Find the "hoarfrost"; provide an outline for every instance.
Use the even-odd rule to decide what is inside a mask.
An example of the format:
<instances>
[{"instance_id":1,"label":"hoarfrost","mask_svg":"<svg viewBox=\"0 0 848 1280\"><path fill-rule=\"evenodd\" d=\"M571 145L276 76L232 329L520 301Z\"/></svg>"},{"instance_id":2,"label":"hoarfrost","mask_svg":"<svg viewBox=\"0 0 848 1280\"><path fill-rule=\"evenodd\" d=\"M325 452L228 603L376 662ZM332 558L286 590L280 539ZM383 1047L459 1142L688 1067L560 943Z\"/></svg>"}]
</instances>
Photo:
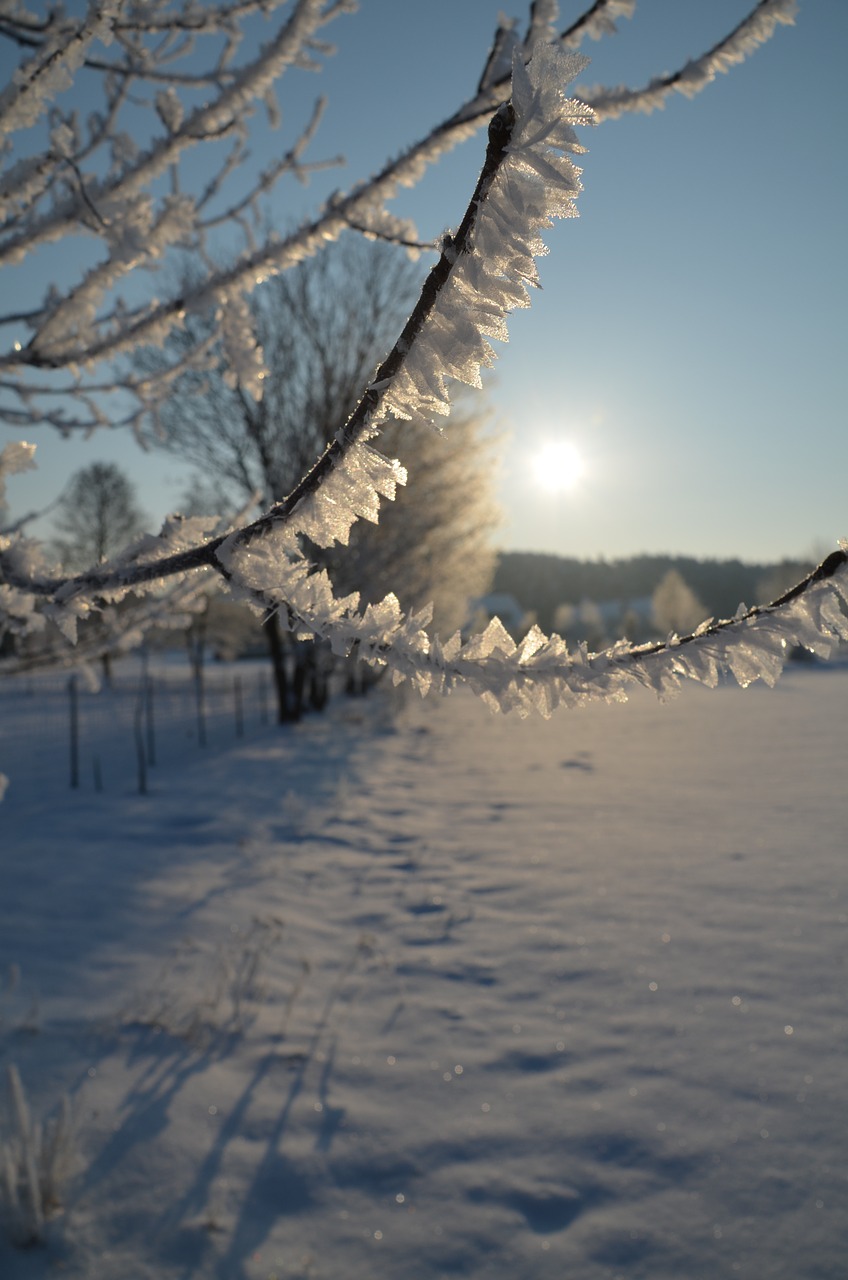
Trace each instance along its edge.
<instances>
[{"instance_id":1,"label":"hoarfrost","mask_svg":"<svg viewBox=\"0 0 848 1280\"><path fill-rule=\"evenodd\" d=\"M37 465L34 459L37 446L21 441L14 441L4 446L0 454L0 504L5 496L5 477L9 475L35 469Z\"/></svg>"},{"instance_id":2,"label":"hoarfrost","mask_svg":"<svg viewBox=\"0 0 848 1280\"><path fill-rule=\"evenodd\" d=\"M594 87L581 90L582 95L593 108L599 120L616 118L629 111L648 113L663 107L670 94L675 91L692 98L714 80L717 74L724 74L770 38L778 25L793 25L798 8L797 0L761 0L751 14L724 40L700 58L692 60L675 75L654 78L644 89L634 90L621 85L612 88Z\"/></svg>"},{"instance_id":3,"label":"hoarfrost","mask_svg":"<svg viewBox=\"0 0 848 1280\"><path fill-rule=\"evenodd\" d=\"M42 558L23 539L0 538L0 556L6 580L0 588L0 604L12 629L33 630L49 616L70 640L90 610L133 590L151 589L160 571L176 575L217 560L235 593L262 610L277 609L285 626L328 639L337 654L352 651L426 693L467 683L499 711L548 715L559 705L578 706L594 697L621 701L634 681L669 697L686 678L713 686L727 671L743 686L759 679L774 684L789 650L798 644L826 657L848 629L841 601L848 599L848 555L840 553L774 607L740 611L733 620L702 625L695 636L671 637L666 644L633 647L622 641L604 653L569 652L564 639L533 628L518 646L497 619L471 639L430 637L427 611L405 616L394 594L360 612L358 594L336 598L328 575L306 560L303 537L323 548L346 542L356 519L378 520L381 500L391 500L407 476L398 462L382 457L368 442L389 417L428 422L450 415L452 381L480 386L482 370L496 359L490 340L506 341L508 313L527 305L539 279L535 259L547 252L541 235L554 219L575 216L580 174L571 157L582 152L574 127L629 110L653 110L674 90L692 94L794 17L795 0L764 0L724 42L674 75L654 80L642 91L596 91L590 105L564 97L563 88L588 61L551 43L556 12L554 0L535 0L527 40L519 47L513 24L503 18L476 97L445 125L344 198L330 201L322 218L201 283L177 304L148 303L128 323L118 308L105 320L97 318L104 299L130 271L200 232L197 204L175 191L154 206L148 190L199 138L239 130L241 118L301 54L332 9L321 0L299 0L275 36L253 61L221 81L212 100L187 114L173 88L157 93L155 107L166 132L145 153L114 135L109 175L70 192L5 240L2 251L9 263L80 225L97 230L109 253L64 296L44 308L31 347L45 363L67 368L69 362L111 357L139 341L162 341L187 310L216 307L231 378L260 400L264 366L244 292L265 275L289 267L354 222L370 235L412 236L381 207L400 185L411 184L434 158L476 131L478 120L506 97L504 59L512 55L512 101L495 116L505 140L496 164L481 179L466 236L446 237L436 295L411 338L406 333L391 373L374 379L357 430L344 429L293 499L248 528L196 548L209 526L170 521L158 537L133 544L116 560L70 581L50 580ZM82 23L57 15L43 44L0 96L0 132L34 122L94 41L109 39L116 5L103 3ZM15 210L17 179L29 200L50 187L58 164L77 165L75 128L57 116L50 156L8 170L0 190L0 202ZM573 30L595 36L611 29L615 18L632 13L632 0L599 0ZM9 446L0 457L0 477L31 464L31 446ZM206 578L191 586L178 581L167 603L190 602ZM146 382L132 388L145 408L151 405ZM148 603L145 626L163 603ZM47 420L67 426L59 411ZM8 361L17 376L17 355Z\"/></svg>"},{"instance_id":4,"label":"hoarfrost","mask_svg":"<svg viewBox=\"0 0 848 1280\"><path fill-rule=\"evenodd\" d=\"M216 317L219 323L226 360L225 379L230 386L242 385L257 401L262 399L265 374L264 354L256 336L251 310L243 293L239 290L231 290L224 295Z\"/></svg>"}]
</instances>

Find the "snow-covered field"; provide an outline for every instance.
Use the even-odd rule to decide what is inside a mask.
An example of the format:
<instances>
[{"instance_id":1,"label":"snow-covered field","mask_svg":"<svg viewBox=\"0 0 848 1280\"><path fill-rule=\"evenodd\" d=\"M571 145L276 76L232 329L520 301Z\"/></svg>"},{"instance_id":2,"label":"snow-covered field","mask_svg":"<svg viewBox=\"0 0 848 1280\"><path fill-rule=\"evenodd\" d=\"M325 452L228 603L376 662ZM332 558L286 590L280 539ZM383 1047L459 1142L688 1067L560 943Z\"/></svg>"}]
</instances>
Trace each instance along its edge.
<instances>
[{"instance_id":1,"label":"snow-covered field","mask_svg":"<svg viewBox=\"0 0 848 1280\"><path fill-rule=\"evenodd\" d=\"M329 713L285 732L253 725L245 737L179 751L152 770L147 797L125 784L69 791L65 766L32 782L22 698L0 693L0 748L12 783L0 813L0 1069L16 1063L34 1114L47 1115L67 1090L75 1115L74 1166L45 1245L22 1251L0 1242L2 1280L60 1275L88 1280L427 1280L454 1275L516 1280L725 1280L835 1280L848 1274L848 1020L846 1007L848 670L791 669L776 690L690 690L664 707L648 695L539 722L494 717L470 696L407 704L396 716L384 691L364 701L337 700Z\"/></svg>"}]
</instances>

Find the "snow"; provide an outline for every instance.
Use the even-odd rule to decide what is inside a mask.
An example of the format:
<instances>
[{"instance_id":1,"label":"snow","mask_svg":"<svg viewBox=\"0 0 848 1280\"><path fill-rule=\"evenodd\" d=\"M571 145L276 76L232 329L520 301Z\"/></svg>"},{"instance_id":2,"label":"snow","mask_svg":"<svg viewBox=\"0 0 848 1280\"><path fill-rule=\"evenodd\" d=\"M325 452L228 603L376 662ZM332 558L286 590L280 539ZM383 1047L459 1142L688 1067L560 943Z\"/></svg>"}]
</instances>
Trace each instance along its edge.
<instances>
[{"instance_id":1,"label":"snow","mask_svg":"<svg viewBox=\"0 0 848 1280\"><path fill-rule=\"evenodd\" d=\"M387 687L281 732L247 716L243 740L215 731L205 752L186 734L163 736L149 796L134 794L131 773L67 790L61 721L48 719L50 680L0 686L0 762L12 779L0 816L0 1071L15 1063L34 1116L45 1117L70 1093L76 1130L77 1165L45 1246L22 1251L0 1242L0 1276L17 1280L60 1274L93 1280L444 1277L714 1280L719 1277L822 1280L842 1274L848 1234L846 1216L845 799L847 669L791 668L775 689L689 688L667 706L640 689L626 707L596 703L545 722L493 716L470 693L399 703ZM116 754L118 737L103 740L104 769ZM28 764L29 743L56 756Z\"/></svg>"}]
</instances>

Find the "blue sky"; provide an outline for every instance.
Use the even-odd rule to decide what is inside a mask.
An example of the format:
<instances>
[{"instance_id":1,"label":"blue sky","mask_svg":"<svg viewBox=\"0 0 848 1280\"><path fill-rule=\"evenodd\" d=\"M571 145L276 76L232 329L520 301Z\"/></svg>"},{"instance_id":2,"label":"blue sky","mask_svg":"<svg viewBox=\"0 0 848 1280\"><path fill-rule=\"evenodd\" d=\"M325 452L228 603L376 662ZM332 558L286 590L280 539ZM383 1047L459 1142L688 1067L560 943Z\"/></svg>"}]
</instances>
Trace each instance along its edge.
<instances>
[{"instance_id":1,"label":"blue sky","mask_svg":"<svg viewBox=\"0 0 848 1280\"><path fill-rule=\"evenodd\" d=\"M504 443L500 493L505 519L499 540L502 547L595 557L664 551L768 561L830 549L848 530L845 478L848 474L846 322L848 275L845 246L846 174L842 161L848 106L844 61L848 38L848 5L842 0L802 0L797 21L691 102L676 95L661 112L611 121L587 132L580 215L549 233L550 255L541 262L542 288L531 311L514 316L487 394ZM280 100L293 125L319 91L331 98L314 154L345 153L349 167L315 180L307 192L282 190L272 209L281 222L372 169L454 109L474 89L503 0L428 0L426 7L389 0L362 0L360 14L333 24L338 53L320 77L298 75L283 83ZM634 19L621 22L618 35L586 47L593 60L583 83L640 83L702 52L747 12L749 0L640 0ZM126 435L100 433L89 441L60 439L38 434L41 470L13 481L9 494L15 512L44 504L77 468L99 458L119 461L137 480L141 502L156 520L179 504L187 470L166 454L143 455ZM393 207L415 217L425 238L460 220L485 146L482 135L453 154ZM566 494L545 493L534 477L532 459L548 440L569 440L585 458L585 476ZM563 2L566 20L578 10Z\"/></svg>"}]
</instances>

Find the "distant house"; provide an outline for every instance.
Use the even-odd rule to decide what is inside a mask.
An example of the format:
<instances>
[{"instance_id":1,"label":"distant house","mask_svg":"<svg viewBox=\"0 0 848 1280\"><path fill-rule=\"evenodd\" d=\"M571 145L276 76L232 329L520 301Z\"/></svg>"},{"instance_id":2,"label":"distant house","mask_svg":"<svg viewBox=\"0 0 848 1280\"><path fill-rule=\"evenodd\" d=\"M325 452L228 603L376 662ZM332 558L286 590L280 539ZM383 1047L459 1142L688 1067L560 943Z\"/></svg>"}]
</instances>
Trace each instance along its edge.
<instances>
[{"instance_id":1,"label":"distant house","mask_svg":"<svg viewBox=\"0 0 848 1280\"><path fill-rule=\"evenodd\" d=\"M555 618L554 629L560 627L568 639L585 639L587 631L592 634L593 641L597 642L604 638L616 638L624 631L632 641L654 633L652 596L596 602L585 599L577 605L562 606L570 616ZM468 632L481 630L490 619L497 616L511 634L517 639L525 634L535 616L524 609L512 594L494 592L471 601L469 607L469 620L464 630Z\"/></svg>"},{"instance_id":2,"label":"distant house","mask_svg":"<svg viewBox=\"0 0 848 1280\"><path fill-rule=\"evenodd\" d=\"M651 632L653 625L653 603L652 596L648 595L632 599L599 602L597 606L609 635L619 634L623 625L628 623L628 629L635 620L640 632Z\"/></svg>"},{"instance_id":3,"label":"distant house","mask_svg":"<svg viewBox=\"0 0 848 1280\"><path fill-rule=\"evenodd\" d=\"M464 630L481 630L480 622L484 625L494 617L498 617L512 636L517 637L526 632L528 615L512 594L495 592L469 601L469 622Z\"/></svg>"}]
</instances>

